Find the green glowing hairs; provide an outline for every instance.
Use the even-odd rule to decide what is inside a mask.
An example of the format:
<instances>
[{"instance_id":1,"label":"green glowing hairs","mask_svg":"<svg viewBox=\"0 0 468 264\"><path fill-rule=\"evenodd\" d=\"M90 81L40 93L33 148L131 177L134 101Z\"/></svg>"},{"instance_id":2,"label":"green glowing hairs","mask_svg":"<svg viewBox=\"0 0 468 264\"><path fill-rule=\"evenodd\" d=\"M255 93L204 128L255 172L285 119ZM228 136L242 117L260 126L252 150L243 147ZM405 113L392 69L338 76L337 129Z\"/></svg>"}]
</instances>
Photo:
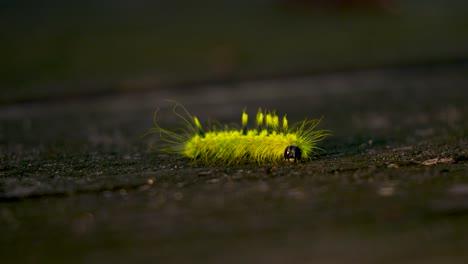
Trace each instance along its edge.
<instances>
[{"instance_id":1,"label":"green glowing hairs","mask_svg":"<svg viewBox=\"0 0 468 264\"><path fill-rule=\"evenodd\" d=\"M156 120L157 110L154 115L154 128L150 129L147 133L159 133L162 140L168 144L163 150L167 152L181 155L187 157L193 161L208 164L225 164L229 165L250 163L267 164L279 164L287 161L294 162L310 159L319 148L315 144L330 134L328 130L314 130L323 118L311 120L306 119L300 122L290 126L286 115L281 118L273 111L263 111L259 109L255 117L256 128L252 129L247 128L249 117L244 108L241 118L241 128L228 128L230 127L205 129L197 117L191 115L181 104L174 102L173 113L185 123L185 127L181 129L172 131L160 127Z\"/></svg>"}]
</instances>

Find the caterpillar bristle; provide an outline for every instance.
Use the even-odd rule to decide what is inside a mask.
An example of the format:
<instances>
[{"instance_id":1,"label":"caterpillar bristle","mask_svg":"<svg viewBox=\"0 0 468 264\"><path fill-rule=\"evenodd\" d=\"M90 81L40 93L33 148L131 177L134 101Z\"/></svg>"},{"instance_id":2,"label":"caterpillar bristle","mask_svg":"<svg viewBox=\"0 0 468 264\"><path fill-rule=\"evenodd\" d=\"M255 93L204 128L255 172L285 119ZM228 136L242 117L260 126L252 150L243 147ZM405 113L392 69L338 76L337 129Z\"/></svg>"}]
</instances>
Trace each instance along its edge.
<instances>
[{"instance_id":1,"label":"caterpillar bristle","mask_svg":"<svg viewBox=\"0 0 468 264\"><path fill-rule=\"evenodd\" d=\"M277 164L285 162L298 162L311 159L320 148L315 145L330 134L327 130L316 130L317 125L321 122L322 118L310 120L306 119L289 127L287 116L283 115L280 126L279 116L273 111L264 111L259 107L256 116L256 129L248 129L249 118L245 108L242 112L240 129L232 126L217 126L210 129L204 129L198 118L192 115L180 104L176 102L172 111L185 123L185 127L178 130L171 131L160 127L156 121L156 115L159 110L155 112L154 121L155 127L149 130L148 133L159 133L161 138L168 145L162 150L171 153L175 153L187 157L194 162L209 164L221 164L232 165L249 163L266 164Z\"/></svg>"}]
</instances>

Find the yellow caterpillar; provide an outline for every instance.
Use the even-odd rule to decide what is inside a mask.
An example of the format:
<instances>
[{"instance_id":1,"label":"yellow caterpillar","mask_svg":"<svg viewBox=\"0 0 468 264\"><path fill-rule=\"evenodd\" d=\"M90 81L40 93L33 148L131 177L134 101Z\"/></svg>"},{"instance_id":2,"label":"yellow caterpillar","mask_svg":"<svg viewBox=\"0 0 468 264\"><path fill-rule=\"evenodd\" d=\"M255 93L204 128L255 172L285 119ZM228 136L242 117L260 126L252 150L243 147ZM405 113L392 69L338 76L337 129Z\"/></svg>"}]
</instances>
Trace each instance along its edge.
<instances>
[{"instance_id":1,"label":"yellow caterpillar","mask_svg":"<svg viewBox=\"0 0 468 264\"><path fill-rule=\"evenodd\" d=\"M157 110L154 116L155 128L150 129L147 133L159 133L161 137L168 145L163 151L189 157L192 161L208 164L225 164L229 165L250 163L267 164L277 164L286 161L297 162L311 158L318 148L315 143L329 135L328 130L314 130L322 119L306 120L289 126L286 114L282 117L281 122L275 111L263 111L259 109L256 115L256 128L252 129L247 128L249 117L245 110L241 113L241 128L219 127L214 127L210 129L204 129L197 117L193 116L179 103L175 103L173 112L186 123L186 128L176 131L171 131L160 127L156 121ZM178 113L180 108L183 113Z\"/></svg>"}]
</instances>

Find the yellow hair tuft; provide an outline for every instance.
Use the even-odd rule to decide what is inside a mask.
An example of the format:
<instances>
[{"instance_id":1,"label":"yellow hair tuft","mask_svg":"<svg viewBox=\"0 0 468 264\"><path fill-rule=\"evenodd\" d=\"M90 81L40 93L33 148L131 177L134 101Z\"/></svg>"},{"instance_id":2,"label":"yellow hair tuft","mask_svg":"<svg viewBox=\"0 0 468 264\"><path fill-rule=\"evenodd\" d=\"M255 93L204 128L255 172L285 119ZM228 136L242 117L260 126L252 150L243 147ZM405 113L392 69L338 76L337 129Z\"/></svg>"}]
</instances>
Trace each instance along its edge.
<instances>
[{"instance_id":1,"label":"yellow hair tuft","mask_svg":"<svg viewBox=\"0 0 468 264\"><path fill-rule=\"evenodd\" d=\"M259 108L256 116L257 127L260 128L263 124L264 119L264 115L261 109L262 108Z\"/></svg>"},{"instance_id":2,"label":"yellow hair tuft","mask_svg":"<svg viewBox=\"0 0 468 264\"><path fill-rule=\"evenodd\" d=\"M279 120L278 116L274 113L272 115L272 126L275 130L279 129Z\"/></svg>"},{"instance_id":3,"label":"yellow hair tuft","mask_svg":"<svg viewBox=\"0 0 468 264\"><path fill-rule=\"evenodd\" d=\"M288 121L286 115L286 113L283 117L282 122L282 128L286 133L288 130Z\"/></svg>"},{"instance_id":4,"label":"yellow hair tuft","mask_svg":"<svg viewBox=\"0 0 468 264\"><path fill-rule=\"evenodd\" d=\"M195 125L198 130L202 130L202 127L200 122L198 118L197 117L193 117L193 120Z\"/></svg>"},{"instance_id":5,"label":"yellow hair tuft","mask_svg":"<svg viewBox=\"0 0 468 264\"><path fill-rule=\"evenodd\" d=\"M242 126L245 127L247 126L248 120L248 115L245 111L245 109L242 114L242 120L241 118L242 124Z\"/></svg>"}]
</instances>

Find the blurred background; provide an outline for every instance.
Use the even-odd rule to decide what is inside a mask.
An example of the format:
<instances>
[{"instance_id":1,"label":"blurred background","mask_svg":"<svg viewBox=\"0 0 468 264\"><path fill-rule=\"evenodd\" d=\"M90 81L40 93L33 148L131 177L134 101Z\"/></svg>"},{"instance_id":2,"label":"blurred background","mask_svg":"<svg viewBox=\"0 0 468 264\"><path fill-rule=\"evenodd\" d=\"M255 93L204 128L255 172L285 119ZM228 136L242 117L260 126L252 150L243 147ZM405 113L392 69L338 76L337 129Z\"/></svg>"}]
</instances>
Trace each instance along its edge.
<instances>
[{"instance_id":1,"label":"blurred background","mask_svg":"<svg viewBox=\"0 0 468 264\"><path fill-rule=\"evenodd\" d=\"M107 0L53 1L15 0L0 3L0 263L117 263L140 262L191 263L340 263L353 261L357 263L467 263L468 223L468 1L458 0L163 0ZM142 137L153 126L154 111L160 107L156 121L164 128L176 130L180 120L165 99L176 99L204 123L214 120L223 124L238 123L243 108L253 116L257 109L276 109L280 115L287 113L291 124L304 119L325 116L319 127L331 130L334 134L318 144L323 150L317 159L299 166L207 166L158 151L164 146L157 133Z\"/></svg>"},{"instance_id":2,"label":"blurred background","mask_svg":"<svg viewBox=\"0 0 468 264\"><path fill-rule=\"evenodd\" d=\"M148 1L144 0L127 1L121 0L44 1L20 0L0 2L1 39L0 44L0 103L5 103L153 89L202 83L306 74L332 70L344 70L379 66L464 61L468 56L468 1L458 0L248 0L231 1L209 0L199 1L177 0Z\"/></svg>"}]
</instances>

